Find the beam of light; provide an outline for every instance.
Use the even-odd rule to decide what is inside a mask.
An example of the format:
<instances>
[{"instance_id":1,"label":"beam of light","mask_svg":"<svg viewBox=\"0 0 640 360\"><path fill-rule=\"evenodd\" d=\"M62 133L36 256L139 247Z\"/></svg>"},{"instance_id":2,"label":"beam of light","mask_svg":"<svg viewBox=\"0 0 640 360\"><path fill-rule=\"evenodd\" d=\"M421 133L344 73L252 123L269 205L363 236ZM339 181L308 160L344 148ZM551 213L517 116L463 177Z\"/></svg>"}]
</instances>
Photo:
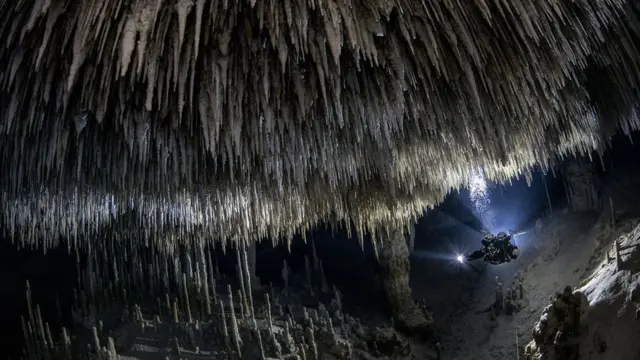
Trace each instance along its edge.
<instances>
[{"instance_id":1,"label":"beam of light","mask_svg":"<svg viewBox=\"0 0 640 360\"><path fill-rule=\"evenodd\" d=\"M450 252L441 252L422 250L415 250L411 255L412 258L419 260L438 260L451 261L452 257Z\"/></svg>"}]
</instances>

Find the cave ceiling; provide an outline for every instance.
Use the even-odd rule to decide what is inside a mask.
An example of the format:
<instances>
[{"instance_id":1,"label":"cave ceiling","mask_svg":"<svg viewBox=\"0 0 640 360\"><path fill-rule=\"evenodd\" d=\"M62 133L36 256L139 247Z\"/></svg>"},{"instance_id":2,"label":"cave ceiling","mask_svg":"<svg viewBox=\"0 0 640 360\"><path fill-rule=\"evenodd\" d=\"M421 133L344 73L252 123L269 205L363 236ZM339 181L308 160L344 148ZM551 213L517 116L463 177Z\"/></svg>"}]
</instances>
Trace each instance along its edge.
<instances>
[{"instance_id":1,"label":"cave ceiling","mask_svg":"<svg viewBox=\"0 0 640 360\"><path fill-rule=\"evenodd\" d=\"M518 1L490 0L275 0L271 1L145 0L0 0L0 63L0 161L1 221L11 236L31 245L87 245L109 235L172 246L178 243L222 240L245 242L267 237L286 239L321 222L352 221L359 233L408 225L427 208L439 203L451 190L464 186L471 172L481 169L489 180L504 181L538 166L547 169L556 158L600 149L615 130L630 131L638 127L640 5L632 0Z\"/></svg>"}]
</instances>

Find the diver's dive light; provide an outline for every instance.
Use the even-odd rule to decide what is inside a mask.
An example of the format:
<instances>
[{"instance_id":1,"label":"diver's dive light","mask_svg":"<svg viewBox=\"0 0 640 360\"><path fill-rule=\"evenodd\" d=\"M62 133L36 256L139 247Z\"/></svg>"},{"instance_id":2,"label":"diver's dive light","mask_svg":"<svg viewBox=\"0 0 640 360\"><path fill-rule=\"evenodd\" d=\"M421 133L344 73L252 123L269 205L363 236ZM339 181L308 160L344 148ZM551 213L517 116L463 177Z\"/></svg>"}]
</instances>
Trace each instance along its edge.
<instances>
[{"instance_id":1,"label":"diver's dive light","mask_svg":"<svg viewBox=\"0 0 640 360\"><path fill-rule=\"evenodd\" d=\"M464 263L464 256L462 255L457 255L456 260L460 263Z\"/></svg>"}]
</instances>

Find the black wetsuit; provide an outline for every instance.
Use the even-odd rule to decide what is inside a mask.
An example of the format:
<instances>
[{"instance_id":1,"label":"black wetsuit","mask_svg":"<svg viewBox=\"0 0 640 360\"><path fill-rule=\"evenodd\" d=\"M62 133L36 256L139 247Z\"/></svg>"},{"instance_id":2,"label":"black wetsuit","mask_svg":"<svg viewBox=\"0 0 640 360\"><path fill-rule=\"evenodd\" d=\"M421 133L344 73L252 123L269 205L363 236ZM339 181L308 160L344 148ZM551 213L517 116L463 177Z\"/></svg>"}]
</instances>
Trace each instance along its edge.
<instances>
[{"instance_id":1,"label":"black wetsuit","mask_svg":"<svg viewBox=\"0 0 640 360\"><path fill-rule=\"evenodd\" d=\"M502 237L496 237L486 238L482 240L482 248L466 255L465 256L465 260L472 261L484 258L485 261L495 265L504 263L505 262L509 262L517 257L513 251L518 248L510 242L511 238L510 234Z\"/></svg>"}]
</instances>

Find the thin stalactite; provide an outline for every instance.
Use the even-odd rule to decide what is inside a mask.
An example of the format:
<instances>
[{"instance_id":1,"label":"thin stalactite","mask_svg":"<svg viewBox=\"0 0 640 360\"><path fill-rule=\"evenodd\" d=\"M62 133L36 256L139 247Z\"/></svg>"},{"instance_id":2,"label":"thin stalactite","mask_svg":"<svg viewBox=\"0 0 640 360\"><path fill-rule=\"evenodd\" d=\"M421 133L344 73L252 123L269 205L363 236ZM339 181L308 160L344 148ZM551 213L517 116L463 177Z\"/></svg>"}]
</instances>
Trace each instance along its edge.
<instances>
[{"instance_id":1,"label":"thin stalactite","mask_svg":"<svg viewBox=\"0 0 640 360\"><path fill-rule=\"evenodd\" d=\"M618 127L627 133L640 127L637 90L640 86L638 3L630 0L556 2L545 0L533 6L494 0L472 2L387 0L352 2L341 1L217 2L198 0L113 0L74 2L66 1L5 2L0 8L1 61L7 64L0 73L0 167L0 195L3 205L0 220L23 246L51 248L63 240L67 246L91 247L89 240L108 230L142 243L164 243L169 253L174 246L223 240L238 244L267 237L287 240L322 221L354 222L359 235L382 228L406 228L424 209L438 204L450 191L466 184L469 174L480 168L488 179L503 182L540 164L546 170L551 159L602 149Z\"/></svg>"}]
</instances>

